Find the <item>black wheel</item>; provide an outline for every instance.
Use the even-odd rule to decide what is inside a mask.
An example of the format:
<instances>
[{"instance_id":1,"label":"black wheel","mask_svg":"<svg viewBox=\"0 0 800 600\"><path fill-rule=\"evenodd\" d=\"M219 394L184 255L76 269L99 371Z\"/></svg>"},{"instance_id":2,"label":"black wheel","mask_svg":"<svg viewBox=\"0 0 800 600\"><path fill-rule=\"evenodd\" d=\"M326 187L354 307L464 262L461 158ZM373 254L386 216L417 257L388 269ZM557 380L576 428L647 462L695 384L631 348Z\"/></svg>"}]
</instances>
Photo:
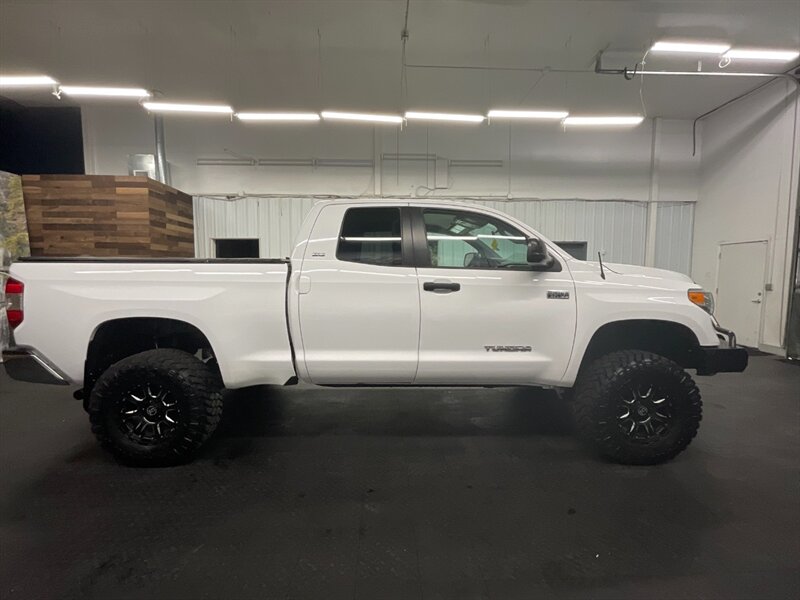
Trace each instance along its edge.
<instances>
[{"instance_id":1,"label":"black wheel","mask_svg":"<svg viewBox=\"0 0 800 600\"><path fill-rule=\"evenodd\" d=\"M643 351L631 350L611 353L596 360L579 376L573 399L573 412L577 434L601 456L622 464L651 465L670 460L686 448L696 435L702 416L702 403L699 391L693 379L676 363L662 356Z\"/></svg>"},{"instance_id":2,"label":"black wheel","mask_svg":"<svg viewBox=\"0 0 800 600\"><path fill-rule=\"evenodd\" d=\"M180 463L191 459L216 428L222 413L221 381L217 375L195 356L183 351L171 349L158 349L144 352L128 357L116 363L103 373L94 386L87 406L93 431L102 444L124 462L141 466L161 466Z\"/></svg>"}]
</instances>

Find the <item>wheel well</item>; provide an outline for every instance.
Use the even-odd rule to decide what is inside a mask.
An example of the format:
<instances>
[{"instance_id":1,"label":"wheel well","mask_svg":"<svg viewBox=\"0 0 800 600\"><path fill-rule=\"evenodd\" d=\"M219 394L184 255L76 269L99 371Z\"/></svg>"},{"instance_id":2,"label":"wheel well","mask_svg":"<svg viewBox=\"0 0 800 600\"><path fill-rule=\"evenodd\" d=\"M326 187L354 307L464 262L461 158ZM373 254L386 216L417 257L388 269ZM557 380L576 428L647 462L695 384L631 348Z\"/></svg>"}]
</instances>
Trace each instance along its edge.
<instances>
[{"instance_id":1,"label":"wheel well","mask_svg":"<svg viewBox=\"0 0 800 600\"><path fill-rule=\"evenodd\" d=\"M698 366L700 344L696 336L688 327L675 322L654 320L625 320L605 324L596 331L587 348L581 364L581 369L603 355L620 350L644 350L666 357L685 368L694 368Z\"/></svg>"},{"instance_id":2,"label":"wheel well","mask_svg":"<svg viewBox=\"0 0 800 600\"><path fill-rule=\"evenodd\" d=\"M96 330L87 350L85 366L83 396L88 397L95 382L106 369L123 358L151 349L168 348L182 350L196 355L219 373L219 369L211 344L203 333L194 326L183 321L165 318L137 317L112 320L100 325Z\"/></svg>"}]
</instances>

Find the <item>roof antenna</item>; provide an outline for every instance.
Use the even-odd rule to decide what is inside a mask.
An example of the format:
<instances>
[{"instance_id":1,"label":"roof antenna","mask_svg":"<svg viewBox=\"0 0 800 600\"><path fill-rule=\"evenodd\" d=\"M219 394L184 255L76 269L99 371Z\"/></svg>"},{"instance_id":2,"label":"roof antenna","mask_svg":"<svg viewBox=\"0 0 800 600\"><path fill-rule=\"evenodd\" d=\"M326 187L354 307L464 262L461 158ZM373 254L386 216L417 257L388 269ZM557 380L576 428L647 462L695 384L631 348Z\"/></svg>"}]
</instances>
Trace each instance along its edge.
<instances>
[{"instance_id":1,"label":"roof antenna","mask_svg":"<svg viewBox=\"0 0 800 600\"><path fill-rule=\"evenodd\" d=\"M604 271L604 269L602 259L601 252L598 251L598 258L600 269L600 275L603 280L607 279L606 278Z\"/></svg>"}]
</instances>

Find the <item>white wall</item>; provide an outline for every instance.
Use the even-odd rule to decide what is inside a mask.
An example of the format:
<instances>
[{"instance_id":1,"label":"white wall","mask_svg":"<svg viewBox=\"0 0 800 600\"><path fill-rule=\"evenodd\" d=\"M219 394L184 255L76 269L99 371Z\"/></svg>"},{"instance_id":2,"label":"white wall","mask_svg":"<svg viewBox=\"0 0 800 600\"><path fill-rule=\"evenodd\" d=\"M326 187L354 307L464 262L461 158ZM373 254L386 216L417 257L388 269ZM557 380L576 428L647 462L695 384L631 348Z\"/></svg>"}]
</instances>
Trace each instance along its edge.
<instances>
[{"instance_id":1,"label":"white wall","mask_svg":"<svg viewBox=\"0 0 800 600\"><path fill-rule=\"evenodd\" d=\"M658 200L695 202L699 159L691 156L691 122L676 120L663 121L654 150L651 120L635 128L612 130L563 130L557 123L472 125L410 124L405 128L323 123L266 125L232 122L226 117L165 116L166 151L172 172L172 185L192 194L383 195L485 196L548 199L572 199L649 201L650 195L652 150L656 155L660 178ZM95 105L82 108L87 173L126 174L128 153L154 153L153 119L138 107ZM229 158L233 157L295 159L323 158L376 160L380 168L197 166L197 158ZM431 154L451 160L501 160L500 167L452 168L445 188L430 192L420 186L433 186L433 165L425 161L381 160L382 154Z\"/></svg>"},{"instance_id":2,"label":"white wall","mask_svg":"<svg viewBox=\"0 0 800 600\"><path fill-rule=\"evenodd\" d=\"M686 207L680 220L669 218L658 227L661 201L671 206L695 203L700 159L691 156L691 122L678 120L648 121L636 128L615 130L564 130L557 124L494 123L475 126L410 124L404 129L328 123L280 125L245 124L218 117L166 116L166 146L173 186L198 196L232 195L244 197L271 196L300 199L316 196L450 197L488 201L515 200L505 208L524 213L521 217L551 238L589 241L589 252L607 251L606 260L643 264L649 255L651 264L688 273L691 261L686 240L690 239L692 207ZM87 172L101 174L127 173L127 154L153 152L153 120L137 108L96 105L83 108ZM366 166L197 166L198 158L235 158L265 159L351 159L367 161ZM206 226L218 236L233 236L238 229L253 225L233 225L232 214L259 209L262 224L294 233L295 222L266 223L264 215L285 215L285 204L276 212L269 203L260 208L226 208L224 215L207 213L215 222ZM483 161L483 166L458 164L464 160ZM270 252L286 250L269 242ZM549 218L565 219L557 224L542 221ZM595 208L584 201L606 203ZM654 209L648 219L648 206L652 200ZM229 223L232 227L222 230L220 223Z\"/></svg>"},{"instance_id":3,"label":"white wall","mask_svg":"<svg viewBox=\"0 0 800 600\"><path fill-rule=\"evenodd\" d=\"M693 279L709 289L716 288L719 243L768 239L768 255L767 282L772 284L774 290L765 292L763 323L760 344L765 349L783 348L784 344L795 216L797 200L798 158L798 139L797 134L798 104L796 85L788 81L780 80L706 118L702 123L702 139L699 199L696 205L692 270Z\"/></svg>"}]
</instances>

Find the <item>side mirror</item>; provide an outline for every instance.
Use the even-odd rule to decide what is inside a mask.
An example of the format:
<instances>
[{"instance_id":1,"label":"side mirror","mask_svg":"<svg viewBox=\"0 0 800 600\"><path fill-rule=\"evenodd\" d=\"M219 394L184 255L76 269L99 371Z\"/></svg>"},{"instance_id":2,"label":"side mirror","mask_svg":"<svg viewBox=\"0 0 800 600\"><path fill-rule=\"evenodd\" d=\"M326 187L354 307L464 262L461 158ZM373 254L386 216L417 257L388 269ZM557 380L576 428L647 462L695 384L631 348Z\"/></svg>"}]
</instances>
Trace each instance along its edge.
<instances>
[{"instance_id":1,"label":"side mirror","mask_svg":"<svg viewBox=\"0 0 800 600\"><path fill-rule=\"evenodd\" d=\"M530 238L527 242L527 263L538 264L547 260L548 254L544 244L539 238Z\"/></svg>"}]
</instances>

